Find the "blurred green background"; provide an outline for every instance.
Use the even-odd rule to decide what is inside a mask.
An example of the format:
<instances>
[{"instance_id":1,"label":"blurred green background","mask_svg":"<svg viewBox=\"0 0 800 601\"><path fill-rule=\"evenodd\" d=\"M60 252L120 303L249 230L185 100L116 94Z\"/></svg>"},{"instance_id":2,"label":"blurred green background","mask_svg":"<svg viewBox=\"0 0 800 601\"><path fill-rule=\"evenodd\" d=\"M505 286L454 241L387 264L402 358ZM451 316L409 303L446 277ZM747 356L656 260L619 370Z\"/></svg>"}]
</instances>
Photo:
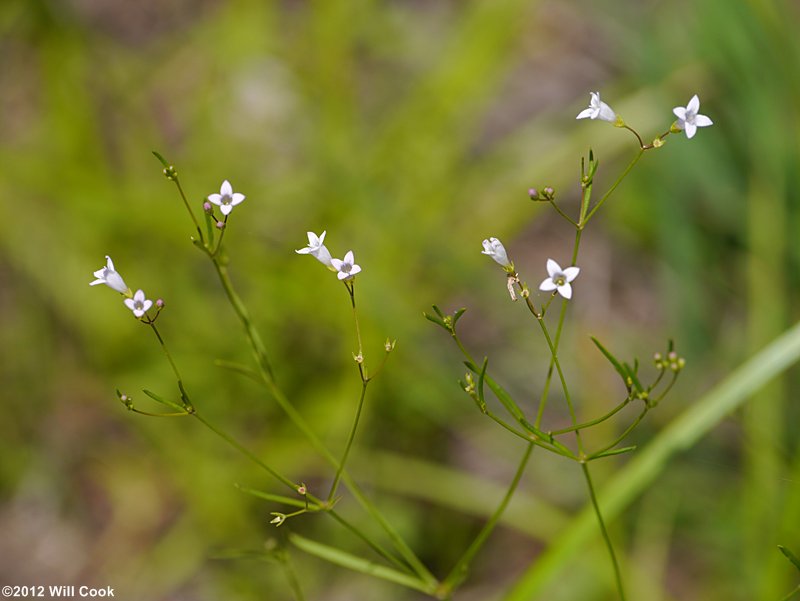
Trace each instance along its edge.
<instances>
[{"instance_id":1,"label":"blurred green background","mask_svg":"<svg viewBox=\"0 0 800 601\"><path fill-rule=\"evenodd\" d=\"M648 358L672 336L689 364L674 392L632 437L642 448L680 412L798 318L800 81L797 2L761 0L440 1L4 0L0 4L0 398L0 584L83 584L115 587L116 598L156 600L291 599L281 567L260 560L219 558L258 549L286 533L267 524L274 506L238 491L234 485L284 492L193 420L146 418L126 412L113 393L117 387L145 405L142 388L173 395L175 381L155 342L108 288L87 286L109 253L128 284L168 303L159 325L202 412L294 479L324 492L331 472L260 388L213 365L215 359L249 362L250 352L209 263L190 244L191 222L150 151L156 148L174 163L195 208L227 178L248 199L233 212L226 237L231 273L267 344L281 386L332 449L342 449L358 396L359 380L350 356L355 345L346 291L318 263L293 251L305 245L305 231L325 231L334 257L352 249L363 270L356 283L367 359L377 363L385 337L398 338L398 348L371 390L351 469L437 575L444 576L502 494L523 446L478 413L456 383L464 368L447 335L421 317L433 302L450 311L465 305L464 338L476 356L489 355L497 377L530 408L544 381L547 353L540 334L522 305L509 303L503 273L480 252L483 237L499 236L529 284L539 283L547 257L568 263L573 233L551 210L527 200L527 187L553 185L565 210L577 210L579 158L591 146L602 163L595 188L605 190L636 152L634 137L605 123L574 121L594 89L648 139L670 126L673 109L697 93L715 125L648 154L587 230L562 353L583 417L597 416L621 395L615 376L588 339L592 333L622 357ZM791 369L664 467L653 485L611 525L633 600L777 600L798 584L798 574L777 550L778 543L800 552L799 373ZM499 600L587 502L577 465L536 453L506 520L480 555L458 600ZM289 546L290 556L309 599L421 599L421 595L330 566ZM615 599L606 557L597 537L531 597L558 601ZM359 543L322 515L301 517L284 527L365 555ZM622 456L597 463L596 478L601 484L630 460ZM346 494L340 508L358 522L369 523ZM611 437L627 423L623 417L593 436ZM562 425L566 416L554 408L547 420Z\"/></svg>"}]
</instances>

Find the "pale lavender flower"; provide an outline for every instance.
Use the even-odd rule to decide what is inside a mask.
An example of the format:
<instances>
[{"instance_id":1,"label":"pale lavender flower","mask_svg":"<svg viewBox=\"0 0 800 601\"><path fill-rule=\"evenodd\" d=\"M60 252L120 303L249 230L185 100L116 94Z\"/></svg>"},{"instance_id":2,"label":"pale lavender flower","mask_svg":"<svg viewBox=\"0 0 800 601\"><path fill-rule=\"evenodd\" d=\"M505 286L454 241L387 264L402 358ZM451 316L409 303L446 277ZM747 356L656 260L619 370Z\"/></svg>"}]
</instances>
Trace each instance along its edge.
<instances>
[{"instance_id":1,"label":"pale lavender flower","mask_svg":"<svg viewBox=\"0 0 800 601\"><path fill-rule=\"evenodd\" d=\"M294 251L299 254L310 254L323 264L329 267L332 267L332 261L331 254L323 243L327 231L323 231L323 233L319 236L312 232L307 232L308 240L308 246Z\"/></svg>"},{"instance_id":2,"label":"pale lavender flower","mask_svg":"<svg viewBox=\"0 0 800 601\"><path fill-rule=\"evenodd\" d=\"M129 298L124 299L124 303L133 313L137 318L141 318L152 306L153 302L145 298L145 293L140 289L133 295L133 299Z\"/></svg>"},{"instance_id":3,"label":"pale lavender flower","mask_svg":"<svg viewBox=\"0 0 800 601\"><path fill-rule=\"evenodd\" d=\"M599 92L590 92L590 104L588 108L583 110L577 115L576 119L582 119L589 118L593 120L598 119L614 123L617 119L616 115L609 105L601 101Z\"/></svg>"},{"instance_id":4,"label":"pale lavender flower","mask_svg":"<svg viewBox=\"0 0 800 601\"><path fill-rule=\"evenodd\" d=\"M355 264L353 251L351 250L346 253L343 260L335 259L336 258L331 259L331 266L338 272L337 276L339 280L349 280L362 270L359 265Z\"/></svg>"},{"instance_id":5,"label":"pale lavender flower","mask_svg":"<svg viewBox=\"0 0 800 601\"><path fill-rule=\"evenodd\" d=\"M548 276L540 285L539 289L543 291L550 291L557 290L560 295L566 299L570 299L572 295L572 288L570 283L577 277L580 271L579 267L573 266L562 269L558 263L552 259L548 259L546 264Z\"/></svg>"},{"instance_id":6,"label":"pale lavender flower","mask_svg":"<svg viewBox=\"0 0 800 601\"><path fill-rule=\"evenodd\" d=\"M712 120L708 117L698 113L700 106L699 97L695 94L690 100L686 107L674 107L673 112L678 119L676 126L685 131L687 138L691 139L695 134L698 127L705 127L713 125Z\"/></svg>"},{"instance_id":7,"label":"pale lavender flower","mask_svg":"<svg viewBox=\"0 0 800 601\"><path fill-rule=\"evenodd\" d=\"M504 268L508 268L513 266L508 258L506 250L500 240L495 237L491 237L482 241L483 248L484 250L480 253L487 255Z\"/></svg>"},{"instance_id":8,"label":"pale lavender flower","mask_svg":"<svg viewBox=\"0 0 800 601\"><path fill-rule=\"evenodd\" d=\"M113 262L110 256L106 256L107 262L106 267L92 273L97 278L88 285L92 286L100 284L104 284L122 294L130 295L130 290L119 273L115 270Z\"/></svg>"},{"instance_id":9,"label":"pale lavender flower","mask_svg":"<svg viewBox=\"0 0 800 601\"><path fill-rule=\"evenodd\" d=\"M233 192L232 186L228 180L226 180L221 184L220 193L211 194L207 197L208 201L220 207L221 213L226 216L231 213L234 207L246 199L245 195Z\"/></svg>"}]
</instances>

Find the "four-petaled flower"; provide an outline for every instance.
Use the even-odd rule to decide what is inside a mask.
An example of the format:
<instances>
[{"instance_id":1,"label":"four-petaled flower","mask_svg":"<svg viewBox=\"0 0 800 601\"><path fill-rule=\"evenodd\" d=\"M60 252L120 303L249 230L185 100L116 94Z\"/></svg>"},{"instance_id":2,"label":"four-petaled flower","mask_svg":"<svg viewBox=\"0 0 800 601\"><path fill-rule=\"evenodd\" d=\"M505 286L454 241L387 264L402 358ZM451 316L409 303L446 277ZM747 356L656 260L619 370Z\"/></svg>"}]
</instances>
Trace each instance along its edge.
<instances>
[{"instance_id":1,"label":"four-petaled flower","mask_svg":"<svg viewBox=\"0 0 800 601\"><path fill-rule=\"evenodd\" d=\"M331 266L338 272L337 276L339 280L347 280L351 278L361 271L361 267L354 262L354 255L352 250L346 253L343 260L335 259L331 259Z\"/></svg>"},{"instance_id":2,"label":"four-petaled flower","mask_svg":"<svg viewBox=\"0 0 800 601\"><path fill-rule=\"evenodd\" d=\"M589 118L593 120L599 119L610 122L616 122L617 118L615 113L607 103L601 101L599 92L591 92L590 104L588 108L583 110L577 115L576 119L582 119Z\"/></svg>"},{"instance_id":3,"label":"four-petaled flower","mask_svg":"<svg viewBox=\"0 0 800 601\"><path fill-rule=\"evenodd\" d=\"M106 267L94 272L95 280L90 283L90 287L99 284L104 284L121 293L121 294L130 295L130 290L120 275L115 269L110 256L106 256L107 263Z\"/></svg>"},{"instance_id":4,"label":"four-petaled flower","mask_svg":"<svg viewBox=\"0 0 800 601\"><path fill-rule=\"evenodd\" d=\"M566 299L570 299L572 295L572 288L570 283L578 276L580 270L577 266L573 266L562 269L558 263L551 259L547 259L547 267L548 277L540 284L539 289L543 291L550 291L557 290L560 295Z\"/></svg>"},{"instance_id":5,"label":"four-petaled flower","mask_svg":"<svg viewBox=\"0 0 800 601\"><path fill-rule=\"evenodd\" d=\"M145 298L145 293L140 288L133 296L133 298L126 298L123 303L130 309L137 318L141 318L152 306L153 302Z\"/></svg>"},{"instance_id":6,"label":"four-petaled flower","mask_svg":"<svg viewBox=\"0 0 800 601\"><path fill-rule=\"evenodd\" d=\"M325 231L318 237L314 232L307 232L308 240L308 246L304 248L294 251L299 254L310 254L319 261L327 266L332 266L332 259L329 251L323 243L327 231Z\"/></svg>"},{"instance_id":7,"label":"four-petaled flower","mask_svg":"<svg viewBox=\"0 0 800 601\"><path fill-rule=\"evenodd\" d=\"M483 240L482 244L484 250L480 253L487 255L504 268L510 268L512 265L508 258L506 250L500 240L495 237L491 237Z\"/></svg>"},{"instance_id":8,"label":"four-petaled flower","mask_svg":"<svg viewBox=\"0 0 800 601\"><path fill-rule=\"evenodd\" d=\"M698 127L706 127L713 124L712 120L708 117L698 113L700 106L699 97L695 94L688 103L686 107L674 107L673 112L678 119L676 126L685 131L687 138L691 139L695 134Z\"/></svg>"},{"instance_id":9,"label":"four-petaled flower","mask_svg":"<svg viewBox=\"0 0 800 601\"><path fill-rule=\"evenodd\" d=\"M219 206L222 214L226 216L231 213L233 207L245 200L245 195L238 193L234 193L231 185L229 181L225 180L221 186L219 194L210 194L207 198L209 202Z\"/></svg>"}]
</instances>

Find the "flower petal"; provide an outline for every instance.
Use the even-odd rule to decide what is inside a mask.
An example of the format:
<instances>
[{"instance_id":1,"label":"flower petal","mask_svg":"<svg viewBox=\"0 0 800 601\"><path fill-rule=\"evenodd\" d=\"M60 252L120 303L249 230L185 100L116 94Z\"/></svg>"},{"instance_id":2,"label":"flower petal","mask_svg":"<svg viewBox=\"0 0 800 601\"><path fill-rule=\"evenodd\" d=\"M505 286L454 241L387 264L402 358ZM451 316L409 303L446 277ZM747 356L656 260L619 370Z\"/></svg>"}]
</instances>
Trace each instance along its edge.
<instances>
[{"instance_id":1,"label":"flower petal","mask_svg":"<svg viewBox=\"0 0 800 601\"><path fill-rule=\"evenodd\" d=\"M700 105L699 97L695 94L688 103L686 108L687 112L695 113L695 114L699 111Z\"/></svg>"},{"instance_id":2,"label":"flower petal","mask_svg":"<svg viewBox=\"0 0 800 601\"><path fill-rule=\"evenodd\" d=\"M580 268L576 266L572 266L564 269L563 272L567 282L573 281L578 275L580 271Z\"/></svg>"},{"instance_id":3,"label":"flower petal","mask_svg":"<svg viewBox=\"0 0 800 601\"><path fill-rule=\"evenodd\" d=\"M304 247L304 248L296 250L295 251L296 253L301 254L307 254L311 253L313 249L310 247Z\"/></svg>"},{"instance_id":4,"label":"flower petal","mask_svg":"<svg viewBox=\"0 0 800 601\"><path fill-rule=\"evenodd\" d=\"M236 205L240 203L246 198L244 194L238 193L233 193L231 203L232 205Z\"/></svg>"},{"instance_id":5,"label":"flower petal","mask_svg":"<svg viewBox=\"0 0 800 601\"><path fill-rule=\"evenodd\" d=\"M540 283L539 289L543 291L551 291L556 289L557 287L551 278L547 278Z\"/></svg>"},{"instance_id":6,"label":"flower petal","mask_svg":"<svg viewBox=\"0 0 800 601\"><path fill-rule=\"evenodd\" d=\"M344 262L349 264L352 265L354 264L354 255L352 249L345 254L344 258Z\"/></svg>"},{"instance_id":7,"label":"flower petal","mask_svg":"<svg viewBox=\"0 0 800 601\"><path fill-rule=\"evenodd\" d=\"M674 114L679 120L684 121L686 117L686 108L682 107L676 107L672 110Z\"/></svg>"},{"instance_id":8,"label":"flower petal","mask_svg":"<svg viewBox=\"0 0 800 601\"><path fill-rule=\"evenodd\" d=\"M691 139L695 134L697 130L697 126L693 123L689 122L685 122L685 131L687 138Z\"/></svg>"},{"instance_id":9,"label":"flower petal","mask_svg":"<svg viewBox=\"0 0 800 601\"><path fill-rule=\"evenodd\" d=\"M220 212L225 216L229 215L234 207L230 204L221 204L220 207Z\"/></svg>"},{"instance_id":10,"label":"flower petal","mask_svg":"<svg viewBox=\"0 0 800 601\"><path fill-rule=\"evenodd\" d=\"M353 276L360 272L361 272L361 267L358 265L353 265L351 269L350 270L350 276Z\"/></svg>"},{"instance_id":11,"label":"flower petal","mask_svg":"<svg viewBox=\"0 0 800 601\"><path fill-rule=\"evenodd\" d=\"M563 297L567 299L571 299L572 295L572 288L569 283L565 283L562 285L557 287L558 293Z\"/></svg>"},{"instance_id":12,"label":"flower petal","mask_svg":"<svg viewBox=\"0 0 800 601\"><path fill-rule=\"evenodd\" d=\"M350 277L349 274L345 273L346 272L339 271L337 274L337 278L340 280L344 280Z\"/></svg>"},{"instance_id":13,"label":"flower petal","mask_svg":"<svg viewBox=\"0 0 800 601\"><path fill-rule=\"evenodd\" d=\"M133 299L127 298L123 301L126 307L133 311L135 308L135 304Z\"/></svg>"},{"instance_id":14,"label":"flower petal","mask_svg":"<svg viewBox=\"0 0 800 601\"><path fill-rule=\"evenodd\" d=\"M331 263L332 267L338 271L339 271L343 263L343 261L339 259L333 258L331 258Z\"/></svg>"},{"instance_id":15,"label":"flower petal","mask_svg":"<svg viewBox=\"0 0 800 601\"><path fill-rule=\"evenodd\" d=\"M220 190L220 194L224 196L231 196L233 192L232 186L228 180L224 180L221 186Z\"/></svg>"},{"instance_id":16,"label":"flower petal","mask_svg":"<svg viewBox=\"0 0 800 601\"><path fill-rule=\"evenodd\" d=\"M695 118L694 122L696 126L701 127L705 127L713 125L713 121L707 116L698 114Z\"/></svg>"},{"instance_id":17,"label":"flower petal","mask_svg":"<svg viewBox=\"0 0 800 601\"><path fill-rule=\"evenodd\" d=\"M580 119L591 118L593 113L594 113L594 109L590 108L587 108L583 110L576 116L576 119Z\"/></svg>"},{"instance_id":18,"label":"flower petal","mask_svg":"<svg viewBox=\"0 0 800 601\"><path fill-rule=\"evenodd\" d=\"M145 300L143 304L143 311L145 312L149 310L152 307L153 303L151 300Z\"/></svg>"},{"instance_id":19,"label":"flower petal","mask_svg":"<svg viewBox=\"0 0 800 601\"><path fill-rule=\"evenodd\" d=\"M560 265L554 260L549 258L546 263L546 267L548 274L551 278L555 275L562 271Z\"/></svg>"},{"instance_id":20,"label":"flower petal","mask_svg":"<svg viewBox=\"0 0 800 601\"><path fill-rule=\"evenodd\" d=\"M221 205L222 197L220 194L213 193L215 194L212 194L208 195L207 200L212 203L217 205Z\"/></svg>"}]
</instances>

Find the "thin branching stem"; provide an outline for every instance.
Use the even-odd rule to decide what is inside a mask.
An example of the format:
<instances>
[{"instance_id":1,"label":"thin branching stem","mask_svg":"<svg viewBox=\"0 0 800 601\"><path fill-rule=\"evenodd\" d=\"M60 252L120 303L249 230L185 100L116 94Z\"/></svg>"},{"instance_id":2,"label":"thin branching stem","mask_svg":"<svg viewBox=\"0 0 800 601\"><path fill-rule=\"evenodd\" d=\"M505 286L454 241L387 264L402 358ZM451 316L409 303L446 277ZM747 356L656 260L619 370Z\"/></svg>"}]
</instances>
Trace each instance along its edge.
<instances>
[{"instance_id":1,"label":"thin branching stem","mask_svg":"<svg viewBox=\"0 0 800 601\"><path fill-rule=\"evenodd\" d=\"M556 436L571 432L588 428L599 424L605 421L620 411L630 403L632 397L628 397L604 415L592 420L561 429L548 431L547 433L553 436Z\"/></svg>"},{"instance_id":2,"label":"thin branching stem","mask_svg":"<svg viewBox=\"0 0 800 601\"><path fill-rule=\"evenodd\" d=\"M439 590L440 598L448 599L455 588L465 579L471 563L484 544L502 516L515 492L528 463L535 445L531 442L527 446L518 466L514 476L504 496L490 518L444 580Z\"/></svg>"},{"instance_id":3,"label":"thin branching stem","mask_svg":"<svg viewBox=\"0 0 800 601\"><path fill-rule=\"evenodd\" d=\"M342 457L338 464L337 470L328 495L328 504L332 503L335 497L340 480L352 446L361 416L369 380L362 380L361 391L355 416Z\"/></svg>"},{"instance_id":4,"label":"thin branching stem","mask_svg":"<svg viewBox=\"0 0 800 601\"><path fill-rule=\"evenodd\" d=\"M613 566L614 573L616 584L621 601L626 601L626 598L620 570L615 551L605 524L597 499L589 468L586 463L582 463L581 465L584 476L590 495L592 505Z\"/></svg>"}]
</instances>

